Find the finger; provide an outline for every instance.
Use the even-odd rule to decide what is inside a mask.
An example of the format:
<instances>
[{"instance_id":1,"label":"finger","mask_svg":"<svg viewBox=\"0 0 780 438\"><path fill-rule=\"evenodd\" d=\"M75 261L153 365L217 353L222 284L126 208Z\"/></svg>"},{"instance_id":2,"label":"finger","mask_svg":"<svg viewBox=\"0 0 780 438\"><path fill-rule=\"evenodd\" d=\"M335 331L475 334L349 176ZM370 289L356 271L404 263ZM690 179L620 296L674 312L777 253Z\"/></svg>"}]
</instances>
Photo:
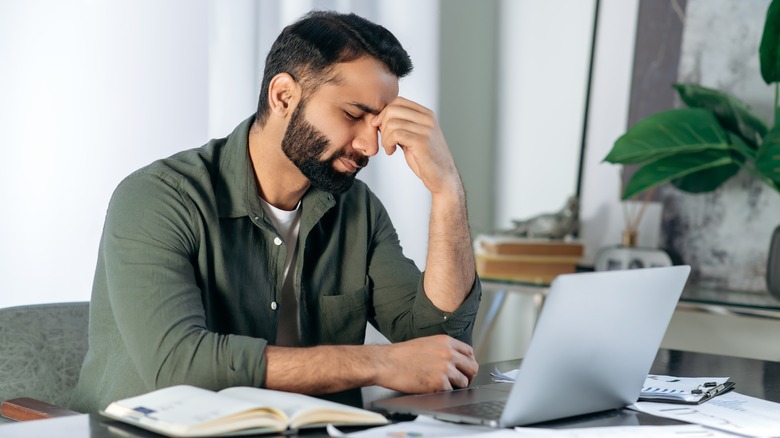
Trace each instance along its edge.
<instances>
[{"instance_id":1,"label":"finger","mask_svg":"<svg viewBox=\"0 0 780 438\"><path fill-rule=\"evenodd\" d=\"M464 368L468 368L465 361L458 359L450 363L449 376L450 382L453 386L462 388L468 386L471 379L467 372L464 372ZM461 358L465 358L462 355Z\"/></svg>"},{"instance_id":2,"label":"finger","mask_svg":"<svg viewBox=\"0 0 780 438\"><path fill-rule=\"evenodd\" d=\"M410 120L427 120L426 124L431 124L436 119L433 111L421 105L407 99L399 97L390 103L377 115L372 118L370 123L376 127L380 127L384 121L394 117Z\"/></svg>"},{"instance_id":3,"label":"finger","mask_svg":"<svg viewBox=\"0 0 780 438\"><path fill-rule=\"evenodd\" d=\"M478 372L479 366L475 358L473 348L469 345L463 342L453 338L449 338L449 342L455 353L453 360L458 370L465 375L469 382L475 377Z\"/></svg>"},{"instance_id":4,"label":"finger","mask_svg":"<svg viewBox=\"0 0 780 438\"><path fill-rule=\"evenodd\" d=\"M467 356L473 359L474 355L472 346L464 342L454 338L449 337L449 341L451 346L458 351Z\"/></svg>"},{"instance_id":5,"label":"finger","mask_svg":"<svg viewBox=\"0 0 780 438\"><path fill-rule=\"evenodd\" d=\"M469 380L461 373L457 373L457 375L450 378L449 381L449 388L445 389L446 390L465 388L469 386Z\"/></svg>"},{"instance_id":6,"label":"finger","mask_svg":"<svg viewBox=\"0 0 780 438\"><path fill-rule=\"evenodd\" d=\"M390 135L389 134L385 135L380 133L380 137L381 145L383 149L388 156L393 155L398 145L397 143L389 139Z\"/></svg>"},{"instance_id":7,"label":"finger","mask_svg":"<svg viewBox=\"0 0 780 438\"><path fill-rule=\"evenodd\" d=\"M383 123L382 132L389 134L396 130L404 130L415 133L419 135L429 135L431 131L431 127L414 121L396 118L390 118Z\"/></svg>"},{"instance_id":8,"label":"finger","mask_svg":"<svg viewBox=\"0 0 780 438\"><path fill-rule=\"evenodd\" d=\"M397 129L382 134L382 146L390 156L395 150L398 145L405 147L417 144L419 142L423 141L423 137L416 133L405 130Z\"/></svg>"},{"instance_id":9,"label":"finger","mask_svg":"<svg viewBox=\"0 0 780 438\"><path fill-rule=\"evenodd\" d=\"M391 102L388 106L391 105L408 108L423 113L433 113L430 109L418 103L405 98L400 96L399 96Z\"/></svg>"},{"instance_id":10,"label":"finger","mask_svg":"<svg viewBox=\"0 0 780 438\"><path fill-rule=\"evenodd\" d=\"M469 382L475 377L478 372L479 366L475 359L472 356L458 352L456 357L454 361L454 364L459 371L466 377Z\"/></svg>"},{"instance_id":11,"label":"finger","mask_svg":"<svg viewBox=\"0 0 780 438\"><path fill-rule=\"evenodd\" d=\"M382 122L378 125L380 128L384 128L387 121L394 120L403 120L429 127L433 127L435 124L435 117L432 112L428 111L424 112L413 108L396 105L390 105L385 108L379 116Z\"/></svg>"},{"instance_id":12,"label":"finger","mask_svg":"<svg viewBox=\"0 0 780 438\"><path fill-rule=\"evenodd\" d=\"M413 147L420 142L424 141L424 137L421 135L411 131L398 129L400 130L395 130L389 131L382 135L382 146L390 155L390 150L394 151L397 146L405 147L409 146Z\"/></svg>"},{"instance_id":13,"label":"finger","mask_svg":"<svg viewBox=\"0 0 780 438\"><path fill-rule=\"evenodd\" d=\"M479 367L478 363L474 359L469 359L469 360L461 363L457 368L466 376L469 383L475 378L478 373Z\"/></svg>"}]
</instances>

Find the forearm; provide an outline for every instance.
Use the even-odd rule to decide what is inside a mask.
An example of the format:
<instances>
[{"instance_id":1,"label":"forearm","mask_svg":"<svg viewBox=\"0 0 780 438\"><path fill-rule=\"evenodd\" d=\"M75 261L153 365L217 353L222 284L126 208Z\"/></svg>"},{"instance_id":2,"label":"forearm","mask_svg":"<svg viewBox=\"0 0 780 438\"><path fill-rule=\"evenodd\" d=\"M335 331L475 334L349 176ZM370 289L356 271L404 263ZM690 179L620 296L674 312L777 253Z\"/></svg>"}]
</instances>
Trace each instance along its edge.
<instances>
[{"instance_id":1,"label":"forearm","mask_svg":"<svg viewBox=\"0 0 780 438\"><path fill-rule=\"evenodd\" d=\"M451 312L457 309L467 296L475 280L475 266L468 224L465 193L459 178L456 176L451 190L433 193L430 222L426 273L424 286L426 294L433 304L443 311Z\"/></svg>"},{"instance_id":2,"label":"forearm","mask_svg":"<svg viewBox=\"0 0 780 438\"><path fill-rule=\"evenodd\" d=\"M293 348L266 346L265 351L267 365L265 383L266 388L314 395L336 392L354 388L377 385L407 393L425 393L467 386L479 370L471 346L445 335L436 335L388 345L324 346Z\"/></svg>"},{"instance_id":3,"label":"forearm","mask_svg":"<svg viewBox=\"0 0 780 438\"><path fill-rule=\"evenodd\" d=\"M306 348L289 348L268 345L265 350L267 365L265 384L266 388L314 395L331 393L359 387L374 385L377 381L376 362L378 346L369 345L361 346L340 345L336 346L318 346Z\"/></svg>"}]
</instances>

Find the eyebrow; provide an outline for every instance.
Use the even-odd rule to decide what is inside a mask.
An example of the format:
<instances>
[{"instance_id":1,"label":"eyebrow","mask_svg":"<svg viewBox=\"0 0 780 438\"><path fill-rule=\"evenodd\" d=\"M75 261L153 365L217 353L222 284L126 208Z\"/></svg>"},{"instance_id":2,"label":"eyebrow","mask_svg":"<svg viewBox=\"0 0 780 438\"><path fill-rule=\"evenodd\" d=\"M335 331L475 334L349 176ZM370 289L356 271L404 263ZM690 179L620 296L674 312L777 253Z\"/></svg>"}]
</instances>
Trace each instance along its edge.
<instances>
[{"instance_id":1,"label":"eyebrow","mask_svg":"<svg viewBox=\"0 0 780 438\"><path fill-rule=\"evenodd\" d=\"M348 104L353 106L359 109L364 112L370 113L374 115L378 115L381 111L370 106L357 102L349 102Z\"/></svg>"}]
</instances>

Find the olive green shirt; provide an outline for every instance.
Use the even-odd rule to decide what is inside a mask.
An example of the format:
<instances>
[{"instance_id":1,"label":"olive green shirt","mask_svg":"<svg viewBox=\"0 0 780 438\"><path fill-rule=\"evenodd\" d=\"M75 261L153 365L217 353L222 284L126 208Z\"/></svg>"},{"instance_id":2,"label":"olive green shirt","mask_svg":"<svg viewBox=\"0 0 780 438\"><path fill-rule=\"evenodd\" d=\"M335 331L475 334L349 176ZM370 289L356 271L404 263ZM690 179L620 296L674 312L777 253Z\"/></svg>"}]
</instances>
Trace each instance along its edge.
<instances>
[{"instance_id":1,"label":"olive green shirt","mask_svg":"<svg viewBox=\"0 0 780 438\"><path fill-rule=\"evenodd\" d=\"M199 149L185 151L136 171L119 184L110 201L100 246L90 308L89 347L70 406L80 412L93 412L106 407L109 402L159 388L183 383L216 390L232 386L263 386L266 372L265 346L276 338L287 245L283 242L261 206L248 153L248 131L255 118L248 118L226 139L213 140ZM302 345L362 343L368 321L392 341L444 333L469 343L481 293L478 279L464 303L453 313L440 311L429 300L423 291L423 274L402 253L397 234L380 200L359 180L346 192L337 196L312 188L303 196L294 287L299 302Z\"/></svg>"}]
</instances>

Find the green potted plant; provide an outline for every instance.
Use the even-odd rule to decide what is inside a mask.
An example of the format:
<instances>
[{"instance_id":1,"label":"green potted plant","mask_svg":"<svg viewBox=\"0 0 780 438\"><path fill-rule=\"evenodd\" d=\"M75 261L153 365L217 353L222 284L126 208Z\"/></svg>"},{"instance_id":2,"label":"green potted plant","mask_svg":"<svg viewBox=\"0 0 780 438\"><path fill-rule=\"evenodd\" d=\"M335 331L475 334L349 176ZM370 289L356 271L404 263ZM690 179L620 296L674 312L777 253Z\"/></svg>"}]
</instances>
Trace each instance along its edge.
<instances>
[{"instance_id":1,"label":"green potted plant","mask_svg":"<svg viewBox=\"0 0 780 438\"><path fill-rule=\"evenodd\" d=\"M679 190L692 193L713 192L742 168L780 194L780 72L780 0L772 0L767 11L759 53L761 76L768 85L774 84L774 119L771 127L739 99L717 90L693 84L675 84L674 88L687 107L659 112L640 121L617 140L605 160L610 163L638 165L638 169L626 184L622 197L627 199L665 183L670 183ZM780 280L777 285L768 284L771 293L780 298ZM767 270L768 283L773 282L769 278L774 268L770 265ZM774 259L770 253L770 263Z\"/></svg>"}]
</instances>

